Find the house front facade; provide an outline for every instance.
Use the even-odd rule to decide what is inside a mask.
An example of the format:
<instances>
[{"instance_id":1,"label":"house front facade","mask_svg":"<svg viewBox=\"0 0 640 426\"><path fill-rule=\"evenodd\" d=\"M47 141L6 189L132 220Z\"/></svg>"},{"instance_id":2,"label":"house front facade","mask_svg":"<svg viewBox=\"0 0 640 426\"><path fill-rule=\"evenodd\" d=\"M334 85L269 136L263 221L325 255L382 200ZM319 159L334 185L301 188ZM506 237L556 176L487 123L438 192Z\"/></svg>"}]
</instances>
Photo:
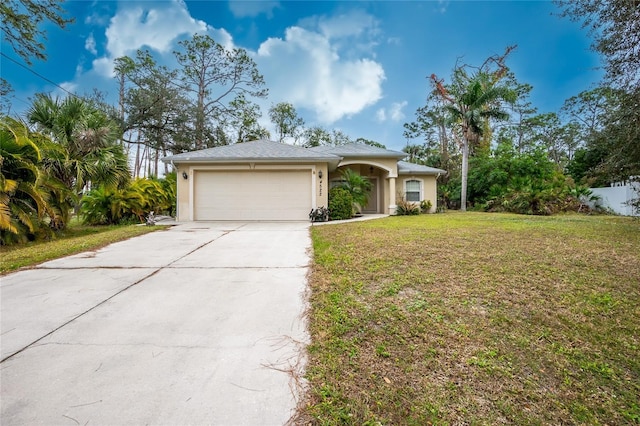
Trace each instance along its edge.
<instances>
[{"instance_id":1,"label":"house front facade","mask_svg":"<svg viewBox=\"0 0 640 426\"><path fill-rule=\"evenodd\" d=\"M177 220L182 222L230 220L239 221L288 221L307 220L311 209L328 205L328 192L331 187L340 184L342 169L349 168L368 178L373 183L368 205L363 207L363 213L375 213L394 214L398 197L404 197L408 201L431 200L434 212L437 207L437 177L445 171L404 162L405 153L359 144L351 144L335 147L324 147L306 148L265 140L249 142L206 149L166 157L161 161L172 165L177 174Z\"/></svg>"}]
</instances>

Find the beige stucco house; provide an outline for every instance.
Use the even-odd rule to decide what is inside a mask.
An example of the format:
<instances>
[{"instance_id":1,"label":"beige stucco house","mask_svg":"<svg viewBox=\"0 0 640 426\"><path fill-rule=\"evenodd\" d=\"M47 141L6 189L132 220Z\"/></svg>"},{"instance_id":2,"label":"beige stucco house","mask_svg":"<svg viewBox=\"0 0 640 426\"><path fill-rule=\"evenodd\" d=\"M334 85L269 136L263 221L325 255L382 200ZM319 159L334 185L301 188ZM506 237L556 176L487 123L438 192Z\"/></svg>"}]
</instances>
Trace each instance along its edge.
<instances>
[{"instance_id":1,"label":"beige stucco house","mask_svg":"<svg viewBox=\"0 0 640 426\"><path fill-rule=\"evenodd\" d=\"M397 197L404 197L409 201L431 200L434 212L437 207L437 177L446 171L401 161L408 154L362 144L351 144L335 147L326 146L311 148L306 148L265 140L249 142L206 149L166 157L162 161L172 165L177 172L177 221L242 220L307 220L311 209L328 205L328 191L332 186L340 183L341 169L350 168L371 180L373 187L368 205L363 208L363 213L376 213L395 214Z\"/></svg>"}]
</instances>

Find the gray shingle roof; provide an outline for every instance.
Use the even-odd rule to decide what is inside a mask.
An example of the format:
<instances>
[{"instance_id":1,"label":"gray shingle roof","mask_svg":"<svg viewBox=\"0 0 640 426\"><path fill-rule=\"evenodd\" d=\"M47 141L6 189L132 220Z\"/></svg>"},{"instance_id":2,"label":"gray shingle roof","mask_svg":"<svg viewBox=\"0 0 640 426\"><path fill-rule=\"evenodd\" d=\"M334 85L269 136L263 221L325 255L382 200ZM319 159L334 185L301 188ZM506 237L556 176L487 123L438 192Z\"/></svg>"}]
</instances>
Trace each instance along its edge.
<instances>
[{"instance_id":1,"label":"gray shingle roof","mask_svg":"<svg viewBox=\"0 0 640 426\"><path fill-rule=\"evenodd\" d=\"M222 146L168 156L161 160L166 163L171 162L179 163L190 162L219 162L255 160L256 161L275 160L295 162L302 161L314 161L333 162L337 163L341 158L337 155L314 151L305 148L267 140L259 140L255 141Z\"/></svg>"},{"instance_id":2,"label":"gray shingle roof","mask_svg":"<svg viewBox=\"0 0 640 426\"><path fill-rule=\"evenodd\" d=\"M421 174L426 175L434 175L443 174L447 172L441 169L429 167L427 166L411 163L404 161L398 161L398 174L413 174L417 175Z\"/></svg>"},{"instance_id":3,"label":"gray shingle roof","mask_svg":"<svg viewBox=\"0 0 640 426\"><path fill-rule=\"evenodd\" d=\"M332 165L331 169L335 168L343 157L370 158L395 158L399 160L406 157L406 153L384 149L364 144L356 143L339 146L323 146L311 148L305 148L267 140L259 140L250 142L222 146L184 153L166 157L161 160L166 163L229 162L238 161L249 161L316 162L326 162ZM398 174L434 175L447 173L444 170L398 160Z\"/></svg>"},{"instance_id":4,"label":"gray shingle roof","mask_svg":"<svg viewBox=\"0 0 640 426\"><path fill-rule=\"evenodd\" d=\"M391 158L404 159L408 154L402 152L385 149L361 143L352 143L350 144L335 146L322 146L310 148L308 149L311 151L322 153L334 154L343 157Z\"/></svg>"}]
</instances>

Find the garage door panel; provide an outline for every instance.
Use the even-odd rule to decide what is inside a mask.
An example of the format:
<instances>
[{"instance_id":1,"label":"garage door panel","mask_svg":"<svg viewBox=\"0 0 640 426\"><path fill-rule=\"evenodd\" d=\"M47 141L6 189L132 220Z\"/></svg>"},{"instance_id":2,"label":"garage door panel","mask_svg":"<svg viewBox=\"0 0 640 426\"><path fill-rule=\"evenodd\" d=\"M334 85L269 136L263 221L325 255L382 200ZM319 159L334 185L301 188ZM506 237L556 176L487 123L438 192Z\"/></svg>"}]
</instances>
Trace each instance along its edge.
<instances>
[{"instance_id":1,"label":"garage door panel","mask_svg":"<svg viewBox=\"0 0 640 426\"><path fill-rule=\"evenodd\" d=\"M293 171L196 171L194 178L194 220L306 220L311 206L311 170L296 170Z\"/></svg>"}]
</instances>

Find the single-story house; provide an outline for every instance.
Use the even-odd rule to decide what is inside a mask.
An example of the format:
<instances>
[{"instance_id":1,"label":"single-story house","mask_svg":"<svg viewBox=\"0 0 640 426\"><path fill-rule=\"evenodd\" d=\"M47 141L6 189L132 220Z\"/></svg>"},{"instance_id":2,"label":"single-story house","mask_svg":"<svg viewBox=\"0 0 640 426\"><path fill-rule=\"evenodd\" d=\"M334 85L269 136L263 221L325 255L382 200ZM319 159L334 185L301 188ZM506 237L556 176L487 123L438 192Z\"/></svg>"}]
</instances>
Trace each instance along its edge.
<instances>
[{"instance_id":1,"label":"single-story house","mask_svg":"<svg viewBox=\"0 0 640 426\"><path fill-rule=\"evenodd\" d=\"M414 164L402 161L408 154L362 144L353 144L307 148L265 140L222 146L165 157L162 161L172 165L177 174L177 221L245 220L307 220L311 209L328 205L328 189L340 183L342 169L349 168L370 179L372 186L369 203L363 209L363 213L395 214L397 197L406 197L407 201L431 200L434 212L437 207L437 178L444 170Z\"/></svg>"}]
</instances>

